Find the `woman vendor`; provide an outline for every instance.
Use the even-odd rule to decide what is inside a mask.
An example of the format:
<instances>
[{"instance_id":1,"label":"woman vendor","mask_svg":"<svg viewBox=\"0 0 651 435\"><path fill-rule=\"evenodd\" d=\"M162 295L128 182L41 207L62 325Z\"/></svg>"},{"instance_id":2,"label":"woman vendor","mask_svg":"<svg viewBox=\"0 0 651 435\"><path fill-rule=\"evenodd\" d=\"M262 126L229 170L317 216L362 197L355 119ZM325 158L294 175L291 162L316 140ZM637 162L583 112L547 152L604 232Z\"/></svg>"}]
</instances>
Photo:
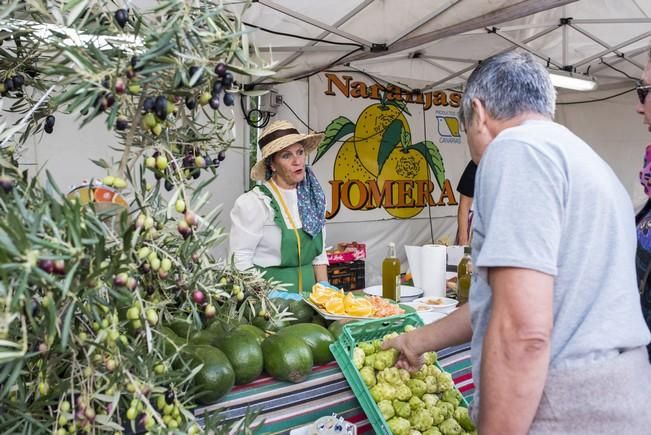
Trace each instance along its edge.
<instances>
[{"instance_id":1,"label":"woman vendor","mask_svg":"<svg viewBox=\"0 0 651 435\"><path fill-rule=\"evenodd\" d=\"M288 284L287 291L293 293L310 292L315 282L327 281L327 259L325 251L325 195L310 167L305 165L307 154L316 149L324 134L300 134L292 124L286 121L276 121L264 130L259 141L262 158L251 170L251 178L262 182L238 198L231 212L230 250L235 265L240 271L254 267L267 272L264 277Z\"/></svg>"}]
</instances>

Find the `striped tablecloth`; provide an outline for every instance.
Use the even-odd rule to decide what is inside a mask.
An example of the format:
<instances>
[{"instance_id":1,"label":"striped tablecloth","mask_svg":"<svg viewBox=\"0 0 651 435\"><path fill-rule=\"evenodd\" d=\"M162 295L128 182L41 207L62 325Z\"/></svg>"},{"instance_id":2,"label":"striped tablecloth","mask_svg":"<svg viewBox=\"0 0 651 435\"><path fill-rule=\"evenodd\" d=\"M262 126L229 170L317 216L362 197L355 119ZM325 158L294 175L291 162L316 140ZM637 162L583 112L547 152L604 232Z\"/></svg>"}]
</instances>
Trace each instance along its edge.
<instances>
[{"instance_id":1,"label":"striped tablecloth","mask_svg":"<svg viewBox=\"0 0 651 435\"><path fill-rule=\"evenodd\" d=\"M334 413L357 425L358 433L372 433L372 429L365 415L336 362L316 367L306 381L296 384L277 381L268 377L263 377L247 385L234 387L232 391L216 404L195 410L195 415L200 416L206 413L218 412L228 421L233 421L243 416L248 408L260 410L258 421L262 422L255 433L268 434L289 433L290 430L313 422L319 418ZM455 384L469 403L472 401L474 389L472 380L469 344L445 349L439 352L439 362L444 369L452 374Z\"/></svg>"}]
</instances>

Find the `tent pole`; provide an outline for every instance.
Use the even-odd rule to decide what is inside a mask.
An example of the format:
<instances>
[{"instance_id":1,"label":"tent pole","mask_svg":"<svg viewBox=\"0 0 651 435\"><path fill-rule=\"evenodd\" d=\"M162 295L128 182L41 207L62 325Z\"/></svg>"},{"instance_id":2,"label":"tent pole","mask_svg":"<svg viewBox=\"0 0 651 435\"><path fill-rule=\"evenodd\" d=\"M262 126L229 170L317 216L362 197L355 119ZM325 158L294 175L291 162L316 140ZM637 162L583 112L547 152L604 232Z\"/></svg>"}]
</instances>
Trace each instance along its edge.
<instances>
[{"instance_id":1,"label":"tent pole","mask_svg":"<svg viewBox=\"0 0 651 435\"><path fill-rule=\"evenodd\" d=\"M651 36L651 30L621 43L615 45L610 49L608 49L586 58L574 64L575 68L589 63L594 60L599 58L606 54L610 53L624 47Z\"/></svg>"},{"instance_id":2,"label":"tent pole","mask_svg":"<svg viewBox=\"0 0 651 435\"><path fill-rule=\"evenodd\" d=\"M270 0L258 0L259 3L270 8L296 19L322 29L339 36L363 45L366 49L370 49L373 44L366 40L337 28L299 13L291 9L278 4Z\"/></svg>"},{"instance_id":3,"label":"tent pole","mask_svg":"<svg viewBox=\"0 0 651 435\"><path fill-rule=\"evenodd\" d=\"M333 27L337 28L344 24L354 17L374 1L375 0L365 0L334 23ZM289 56L278 63L275 67L279 70L283 67L291 63L297 59L302 55L302 51ZM325 31L315 37L315 39L323 39L332 33L329 31ZM267 78L259 78L252 83L257 84L264 81ZM307 46L316 46L317 42L311 42L305 45Z\"/></svg>"},{"instance_id":4,"label":"tent pole","mask_svg":"<svg viewBox=\"0 0 651 435\"><path fill-rule=\"evenodd\" d=\"M479 63L475 63L449 76L435 82L422 89L425 90L430 90L442 84L444 84L448 81L465 73L474 69ZM522 41L521 43L525 44L530 42L543 36L557 29L559 25L554 25ZM514 47L510 47L491 54L494 55L505 53L514 49Z\"/></svg>"},{"instance_id":5,"label":"tent pole","mask_svg":"<svg viewBox=\"0 0 651 435\"><path fill-rule=\"evenodd\" d=\"M630 59L625 55L619 51L615 49L604 41L582 28L571 23L569 25L575 30L607 49L610 49L615 54L619 57L635 66L641 70L644 70L644 66ZM564 63L565 65L568 63Z\"/></svg>"}]
</instances>

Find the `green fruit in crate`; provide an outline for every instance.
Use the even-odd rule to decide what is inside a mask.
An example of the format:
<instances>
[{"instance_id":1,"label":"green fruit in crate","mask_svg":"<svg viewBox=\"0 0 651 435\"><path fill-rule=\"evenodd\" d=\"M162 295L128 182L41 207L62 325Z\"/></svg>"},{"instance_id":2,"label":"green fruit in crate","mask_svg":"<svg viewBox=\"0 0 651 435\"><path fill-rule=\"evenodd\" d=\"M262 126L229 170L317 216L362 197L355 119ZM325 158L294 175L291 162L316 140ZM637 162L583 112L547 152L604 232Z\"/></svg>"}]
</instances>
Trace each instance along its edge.
<instances>
[{"instance_id":1,"label":"green fruit in crate","mask_svg":"<svg viewBox=\"0 0 651 435\"><path fill-rule=\"evenodd\" d=\"M235 383L238 385L249 383L258 377L262 373L263 367L263 356L260 344L257 339L251 332L241 331L217 338L215 345L226 355L234 368L235 376Z\"/></svg>"},{"instance_id":2,"label":"green fruit in crate","mask_svg":"<svg viewBox=\"0 0 651 435\"><path fill-rule=\"evenodd\" d=\"M291 301L289 305L289 311L293 313L296 319L290 323L307 323L311 322L315 312L309 305L302 300L298 300L296 301Z\"/></svg>"},{"instance_id":3,"label":"green fruit in crate","mask_svg":"<svg viewBox=\"0 0 651 435\"><path fill-rule=\"evenodd\" d=\"M266 338L262 344L265 371L271 376L277 379L296 383L304 381L310 373L314 362L310 348L304 341L297 337L292 335L287 334L285 335L273 335Z\"/></svg>"},{"instance_id":4,"label":"green fruit in crate","mask_svg":"<svg viewBox=\"0 0 651 435\"><path fill-rule=\"evenodd\" d=\"M253 325L244 324L239 326L234 330L237 332L242 332L247 333L255 337L260 346L267 336L263 330Z\"/></svg>"},{"instance_id":5,"label":"green fruit in crate","mask_svg":"<svg viewBox=\"0 0 651 435\"><path fill-rule=\"evenodd\" d=\"M310 347L313 357L313 362L318 365L325 364L333 360L333 356L328 347L334 342L334 337L327 329L322 326L310 323L298 323L279 330L278 335L290 335L298 338L305 342Z\"/></svg>"},{"instance_id":6,"label":"green fruit in crate","mask_svg":"<svg viewBox=\"0 0 651 435\"><path fill-rule=\"evenodd\" d=\"M213 403L228 393L233 386L235 381L235 374L232 366L226 355L220 350L211 346L205 345L190 345L185 348L183 353L189 356L191 360L195 365L203 364L202 368L193 379L194 386L197 388L198 392L196 399L198 403L203 405Z\"/></svg>"}]
</instances>

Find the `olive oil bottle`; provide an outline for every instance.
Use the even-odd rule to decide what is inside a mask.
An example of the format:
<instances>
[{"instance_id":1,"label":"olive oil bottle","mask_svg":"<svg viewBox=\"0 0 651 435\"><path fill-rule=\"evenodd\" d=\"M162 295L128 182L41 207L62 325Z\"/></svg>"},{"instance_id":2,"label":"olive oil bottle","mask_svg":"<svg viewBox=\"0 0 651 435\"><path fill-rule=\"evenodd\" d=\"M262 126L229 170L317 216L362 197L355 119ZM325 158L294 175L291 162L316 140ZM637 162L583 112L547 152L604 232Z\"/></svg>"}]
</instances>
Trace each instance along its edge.
<instances>
[{"instance_id":1,"label":"olive oil bottle","mask_svg":"<svg viewBox=\"0 0 651 435\"><path fill-rule=\"evenodd\" d=\"M470 289L472 278L472 268L471 249L469 245L464 248L464 254L458 265L457 272L457 297L460 306L469 300Z\"/></svg>"},{"instance_id":2,"label":"olive oil bottle","mask_svg":"<svg viewBox=\"0 0 651 435\"><path fill-rule=\"evenodd\" d=\"M390 299L398 303L400 299L400 262L396 255L395 243L391 242L388 246L388 256L383 260L382 267L382 294L383 298Z\"/></svg>"}]
</instances>

